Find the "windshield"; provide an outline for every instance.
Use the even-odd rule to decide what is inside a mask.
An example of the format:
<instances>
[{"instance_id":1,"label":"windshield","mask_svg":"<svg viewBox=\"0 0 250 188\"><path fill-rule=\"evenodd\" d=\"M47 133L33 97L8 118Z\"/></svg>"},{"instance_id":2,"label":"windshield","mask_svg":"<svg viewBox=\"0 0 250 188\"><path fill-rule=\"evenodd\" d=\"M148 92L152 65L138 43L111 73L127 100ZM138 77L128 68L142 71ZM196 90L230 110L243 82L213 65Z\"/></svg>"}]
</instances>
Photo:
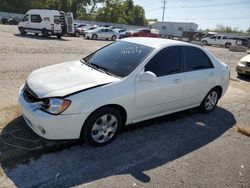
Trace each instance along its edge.
<instances>
[{"instance_id":1,"label":"windshield","mask_svg":"<svg viewBox=\"0 0 250 188\"><path fill-rule=\"evenodd\" d=\"M137 44L127 42L119 41L111 44L97 51L85 58L86 62L90 64L94 64L96 66L101 67L113 75L115 75L119 77L125 77L129 75L149 54L152 50L153 48Z\"/></svg>"}]
</instances>

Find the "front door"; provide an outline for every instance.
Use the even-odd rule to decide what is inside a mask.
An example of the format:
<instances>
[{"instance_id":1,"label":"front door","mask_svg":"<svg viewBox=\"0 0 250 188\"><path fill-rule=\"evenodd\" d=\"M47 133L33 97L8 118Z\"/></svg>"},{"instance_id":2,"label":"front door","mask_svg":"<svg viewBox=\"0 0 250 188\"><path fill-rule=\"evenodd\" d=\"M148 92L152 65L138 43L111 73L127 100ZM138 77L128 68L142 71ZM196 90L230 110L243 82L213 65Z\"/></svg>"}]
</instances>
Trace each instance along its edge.
<instances>
[{"instance_id":1,"label":"front door","mask_svg":"<svg viewBox=\"0 0 250 188\"><path fill-rule=\"evenodd\" d=\"M137 78L135 81L135 113L134 122L142 120L153 116L162 115L180 108L182 100L183 94L184 74L182 71L182 63L181 52L180 47L167 47L154 56L142 71L149 71L153 73L157 76L157 80L154 82L146 82L141 80Z\"/></svg>"}]
</instances>

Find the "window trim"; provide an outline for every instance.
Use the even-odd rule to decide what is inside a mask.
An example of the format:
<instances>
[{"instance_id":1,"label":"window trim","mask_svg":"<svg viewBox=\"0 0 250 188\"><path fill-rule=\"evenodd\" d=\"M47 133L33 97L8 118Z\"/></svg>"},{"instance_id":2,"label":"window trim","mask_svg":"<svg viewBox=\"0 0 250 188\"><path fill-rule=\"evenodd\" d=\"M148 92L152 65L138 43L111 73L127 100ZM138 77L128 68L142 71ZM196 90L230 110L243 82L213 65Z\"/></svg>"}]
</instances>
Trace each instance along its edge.
<instances>
[{"instance_id":1,"label":"window trim","mask_svg":"<svg viewBox=\"0 0 250 188\"><path fill-rule=\"evenodd\" d=\"M184 59L181 46L170 46L166 47L160 50L146 63L144 67L144 72L149 71L151 70L146 70L146 67L158 54L162 52L168 48L175 47L179 48L180 58L180 64L181 62L180 68L180 72L173 73L167 74L161 76L157 76L156 74L157 78L159 78L171 75L180 74L184 72ZM152 72L155 74L157 73Z\"/></svg>"},{"instance_id":2,"label":"window trim","mask_svg":"<svg viewBox=\"0 0 250 188\"><path fill-rule=\"evenodd\" d=\"M26 22L29 21L30 16L31 15L27 14L23 17L22 22ZM26 16L27 17L29 18L26 20L24 20Z\"/></svg>"},{"instance_id":3,"label":"window trim","mask_svg":"<svg viewBox=\"0 0 250 188\"><path fill-rule=\"evenodd\" d=\"M33 23L41 23L43 19L42 19L41 15L37 14L31 14L30 17L30 21ZM39 16L40 17L40 21L32 21L32 16Z\"/></svg>"},{"instance_id":4,"label":"window trim","mask_svg":"<svg viewBox=\"0 0 250 188\"><path fill-rule=\"evenodd\" d=\"M214 69L214 65L211 60L209 56L202 50L196 47L192 46L181 46L182 55L183 59L183 71L186 72L201 71L201 70ZM192 70L187 70L185 54L185 48L194 48L199 50L208 58L209 62L209 63L211 67L203 68Z\"/></svg>"}]
</instances>

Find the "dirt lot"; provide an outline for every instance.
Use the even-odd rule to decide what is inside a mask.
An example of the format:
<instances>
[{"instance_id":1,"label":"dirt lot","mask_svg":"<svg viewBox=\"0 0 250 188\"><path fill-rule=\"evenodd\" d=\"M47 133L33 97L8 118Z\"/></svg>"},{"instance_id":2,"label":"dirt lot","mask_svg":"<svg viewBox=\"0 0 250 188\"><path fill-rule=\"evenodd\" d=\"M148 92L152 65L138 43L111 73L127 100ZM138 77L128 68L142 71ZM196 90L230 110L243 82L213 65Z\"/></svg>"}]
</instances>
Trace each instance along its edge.
<instances>
[{"instance_id":1,"label":"dirt lot","mask_svg":"<svg viewBox=\"0 0 250 188\"><path fill-rule=\"evenodd\" d=\"M20 115L17 103L18 90L25 81L30 72L40 67L71 60L78 59L105 45L109 41L90 41L79 38L65 37L61 40L51 38L47 39L30 35L25 37L18 35L17 26L6 26L0 25L0 136L0 187L67 187L71 186L88 187L250 187L250 141L248 137L237 132L234 126L250 127L250 78L237 78L235 70L236 63L247 53L231 52L224 48L212 47L205 47L222 61L228 64L231 70L231 83L228 91L215 110L209 114L202 114L196 109L189 110L140 123L129 127L112 143L104 147L96 148L74 141L61 141L55 142L42 139L33 133L25 124Z\"/></svg>"}]
</instances>

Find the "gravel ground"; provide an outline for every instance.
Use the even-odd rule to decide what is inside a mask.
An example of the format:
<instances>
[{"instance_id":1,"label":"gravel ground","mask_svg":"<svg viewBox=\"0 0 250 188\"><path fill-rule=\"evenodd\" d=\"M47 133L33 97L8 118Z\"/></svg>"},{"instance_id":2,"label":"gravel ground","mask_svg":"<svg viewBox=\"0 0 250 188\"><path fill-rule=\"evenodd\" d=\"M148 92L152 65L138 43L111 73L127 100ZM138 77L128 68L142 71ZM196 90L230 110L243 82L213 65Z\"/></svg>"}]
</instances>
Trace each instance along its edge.
<instances>
[{"instance_id":1,"label":"gravel ground","mask_svg":"<svg viewBox=\"0 0 250 188\"><path fill-rule=\"evenodd\" d=\"M30 72L40 67L71 60L78 59L109 43L108 41L90 41L79 38L65 37L61 40L53 39L44 39L30 35L25 37L18 36L17 26L6 26L0 25L0 127L0 187L68 187L72 186L87 187L250 187L250 146L249 137L236 132L235 125L250 127L249 113L250 109L250 78L239 79L236 75L235 67L240 58L247 54L240 52L231 52L226 49L217 47L205 47L218 58L229 65L231 72L231 84L227 93L219 103L218 107L211 114L201 114L197 109L193 109L143 122L129 127L112 143L104 147L96 148L75 141L65 142L54 142L41 139L30 130L26 126L19 114L19 110L17 106L17 96L18 90Z\"/></svg>"}]
</instances>

